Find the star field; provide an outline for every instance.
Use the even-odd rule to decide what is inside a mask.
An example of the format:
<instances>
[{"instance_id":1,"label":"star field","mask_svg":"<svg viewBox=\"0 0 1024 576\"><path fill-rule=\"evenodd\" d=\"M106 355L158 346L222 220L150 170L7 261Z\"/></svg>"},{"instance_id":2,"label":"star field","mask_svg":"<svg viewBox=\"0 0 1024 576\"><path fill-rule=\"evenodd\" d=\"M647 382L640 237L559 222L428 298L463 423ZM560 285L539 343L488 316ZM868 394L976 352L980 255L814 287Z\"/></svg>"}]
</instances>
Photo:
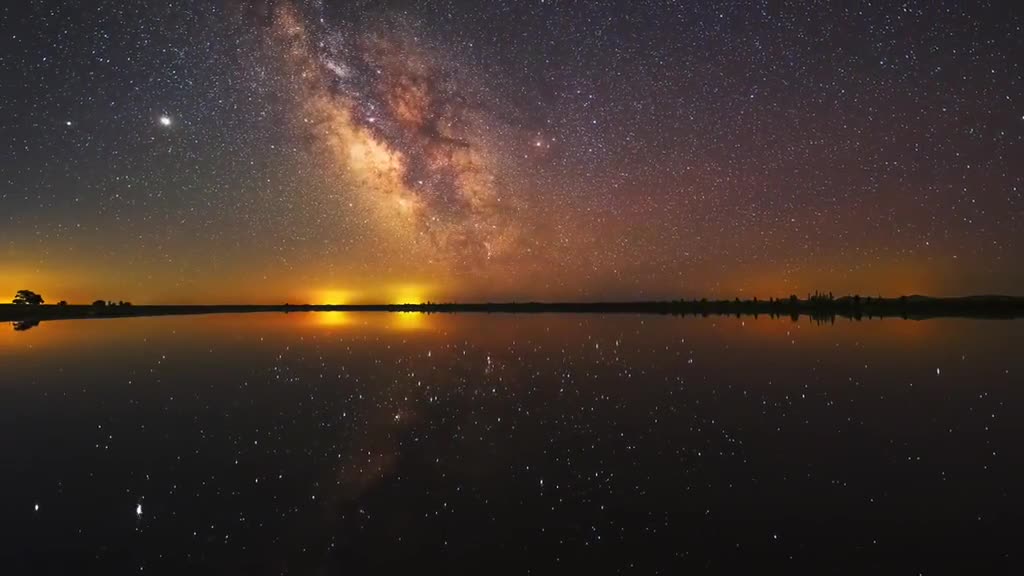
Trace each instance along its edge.
<instances>
[{"instance_id":1,"label":"star field","mask_svg":"<svg viewBox=\"0 0 1024 576\"><path fill-rule=\"evenodd\" d=\"M770 296L820 289L871 294L1021 292L1023 145L1024 18L1019 8L1000 2L874 3L451 1L184 1L155 5L142 1L19 2L1 6L0 291L31 287L64 299L129 298L138 301L313 301L326 290L356 301L383 301L409 291L436 300Z\"/></svg>"}]
</instances>

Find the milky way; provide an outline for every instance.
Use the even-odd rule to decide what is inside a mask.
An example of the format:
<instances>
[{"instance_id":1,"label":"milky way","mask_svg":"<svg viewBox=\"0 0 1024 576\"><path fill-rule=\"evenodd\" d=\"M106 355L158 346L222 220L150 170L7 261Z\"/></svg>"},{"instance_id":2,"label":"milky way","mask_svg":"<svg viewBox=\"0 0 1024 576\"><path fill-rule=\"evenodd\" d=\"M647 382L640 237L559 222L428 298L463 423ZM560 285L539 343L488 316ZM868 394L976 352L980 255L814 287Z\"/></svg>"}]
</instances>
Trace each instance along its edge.
<instances>
[{"instance_id":1,"label":"milky way","mask_svg":"<svg viewBox=\"0 0 1024 576\"><path fill-rule=\"evenodd\" d=\"M498 182L504 150L491 133L494 122L464 76L438 51L415 43L413 32L400 21L365 29L339 25L311 30L295 7L283 4L274 11L272 42L281 47L295 91L299 124L328 153L340 177L339 188L349 190L374 209L376 225L388 232L397 232L446 262L474 267L516 248L516 197Z\"/></svg>"}]
</instances>

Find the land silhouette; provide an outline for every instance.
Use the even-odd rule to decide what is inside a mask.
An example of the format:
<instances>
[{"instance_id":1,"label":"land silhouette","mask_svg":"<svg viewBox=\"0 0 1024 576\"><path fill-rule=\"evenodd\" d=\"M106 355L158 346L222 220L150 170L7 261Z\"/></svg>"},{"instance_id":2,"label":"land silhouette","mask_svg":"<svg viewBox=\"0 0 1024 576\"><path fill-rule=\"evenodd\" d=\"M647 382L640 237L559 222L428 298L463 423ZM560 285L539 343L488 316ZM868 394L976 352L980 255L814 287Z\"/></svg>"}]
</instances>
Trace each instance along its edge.
<instances>
[{"instance_id":1,"label":"land silhouette","mask_svg":"<svg viewBox=\"0 0 1024 576\"><path fill-rule=\"evenodd\" d=\"M942 317L1003 318L1024 317L1024 297L986 295L946 298L911 295L894 298L851 296L834 297L831 293L814 293L802 298L792 295L787 298L715 300L706 299L618 302L547 302L425 303L334 305L287 304L273 305L133 305L129 302L98 300L89 305L69 304L63 301L56 305L44 305L42 297L32 291L22 290L12 304L0 305L0 321L16 322L16 326L33 326L42 321L70 319L269 312L295 313L340 311L446 313L562 313L651 314L687 316L734 315L789 317L795 321L804 315L819 321L833 321L837 317L855 319L897 317L909 319L922 319Z\"/></svg>"}]
</instances>

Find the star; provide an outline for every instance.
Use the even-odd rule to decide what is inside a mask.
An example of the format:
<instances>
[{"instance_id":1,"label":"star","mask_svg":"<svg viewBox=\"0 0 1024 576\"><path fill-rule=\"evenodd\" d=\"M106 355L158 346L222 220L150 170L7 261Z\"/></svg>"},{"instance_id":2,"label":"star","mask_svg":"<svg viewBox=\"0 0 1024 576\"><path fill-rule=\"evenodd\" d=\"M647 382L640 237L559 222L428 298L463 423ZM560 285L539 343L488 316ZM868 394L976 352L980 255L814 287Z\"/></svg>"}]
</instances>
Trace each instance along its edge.
<instances>
[{"instance_id":1,"label":"star","mask_svg":"<svg viewBox=\"0 0 1024 576\"><path fill-rule=\"evenodd\" d=\"M159 121L162 127L168 127L172 125L172 119L168 116L164 115L159 118Z\"/></svg>"}]
</instances>

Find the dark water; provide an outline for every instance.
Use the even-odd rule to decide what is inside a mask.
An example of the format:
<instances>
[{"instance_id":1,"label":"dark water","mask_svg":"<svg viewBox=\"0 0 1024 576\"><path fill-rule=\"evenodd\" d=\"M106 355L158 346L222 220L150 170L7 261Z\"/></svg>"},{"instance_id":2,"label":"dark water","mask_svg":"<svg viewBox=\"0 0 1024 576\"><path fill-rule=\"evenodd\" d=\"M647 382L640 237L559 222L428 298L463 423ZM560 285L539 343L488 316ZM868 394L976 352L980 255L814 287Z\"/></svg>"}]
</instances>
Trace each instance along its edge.
<instances>
[{"instance_id":1,"label":"dark water","mask_svg":"<svg viewBox=\"0 0 1024 576\"><path fill-rule=\"evenodd\" d=\"M0 329L0 434L3 450L0 533L4 574L144 573L293 574L387 573L410 568L423 573L652 573L776 571L827 573L1021 573L1024 526L1022 443L1024 436L1024 321L942 320L839 321L833 325L765 319L563 315L516 316L311 313L45 322L27 330Z\"/></svg>"}]
</instances>

